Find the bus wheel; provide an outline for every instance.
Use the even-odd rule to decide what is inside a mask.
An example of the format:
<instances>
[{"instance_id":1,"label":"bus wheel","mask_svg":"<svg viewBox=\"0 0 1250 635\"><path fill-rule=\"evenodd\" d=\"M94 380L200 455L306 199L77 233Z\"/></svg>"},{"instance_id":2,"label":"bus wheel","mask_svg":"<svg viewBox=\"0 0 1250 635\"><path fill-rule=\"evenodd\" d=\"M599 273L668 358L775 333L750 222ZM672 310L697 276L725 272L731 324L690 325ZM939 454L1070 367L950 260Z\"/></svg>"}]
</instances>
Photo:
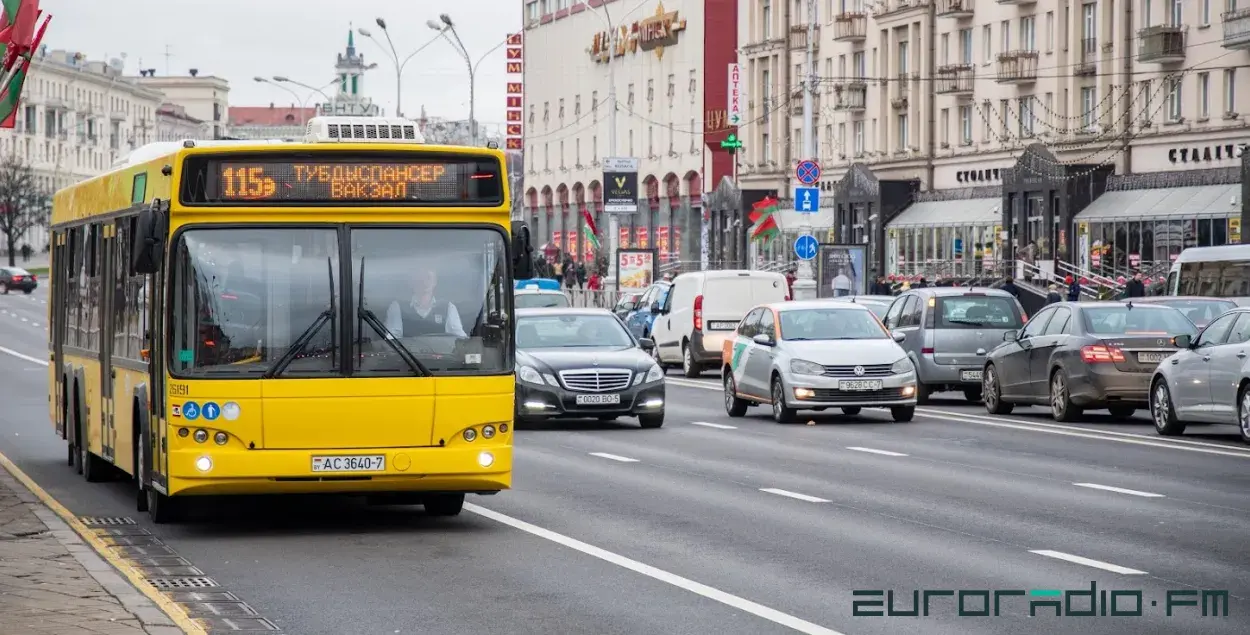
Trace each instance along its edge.
<instances>
[{"instance_id":1,"label":"bus wheel","mask_svg":"<svg viewBox=\"0 0 1250 635\"><path fill-rule=\"evenodd\" d=\"M160 493L153 488L147 488L145 492L147 500L147 511L152 522L156 524L169 524L177 521L181 515L181 500L175 499Z\"/></svg>"},{"instance_id":2,"label":"bus wheel","mask_svg":"<svg viewBox=\"0 0 1250 635\"><path fill-rule=\"evenodd\" d=\"M428 496L424 500L423 505L427 515L443 517L456 516L460 514L464 503L465 494L437 494Z\"/></svg>"}]
</instances>

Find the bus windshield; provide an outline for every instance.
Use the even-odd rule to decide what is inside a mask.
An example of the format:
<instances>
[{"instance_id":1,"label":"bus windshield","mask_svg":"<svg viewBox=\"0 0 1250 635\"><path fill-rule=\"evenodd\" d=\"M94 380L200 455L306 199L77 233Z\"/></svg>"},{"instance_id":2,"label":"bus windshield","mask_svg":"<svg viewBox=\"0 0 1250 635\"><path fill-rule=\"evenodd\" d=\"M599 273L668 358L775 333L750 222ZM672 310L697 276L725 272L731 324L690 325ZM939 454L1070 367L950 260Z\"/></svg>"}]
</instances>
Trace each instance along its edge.
<instances>
[{"instance_id":1,"label":"bus windshield","mask_svg":"<svg viewBox=\"0 0 1250 635\"><path fill-rule=\"evenodd\" d=\"M168 356L171 373L184 377L267 377L416 376L450 374L492 374L510 371L512 363L503 308L511 291L503 232L489 228L358 227L345 229L322 227L191 229L180 233L174 246L172 344ZM351 261L340 262L345 245ZM344 361L344 339L351 347Z\"/></svg>"}]
</instances>

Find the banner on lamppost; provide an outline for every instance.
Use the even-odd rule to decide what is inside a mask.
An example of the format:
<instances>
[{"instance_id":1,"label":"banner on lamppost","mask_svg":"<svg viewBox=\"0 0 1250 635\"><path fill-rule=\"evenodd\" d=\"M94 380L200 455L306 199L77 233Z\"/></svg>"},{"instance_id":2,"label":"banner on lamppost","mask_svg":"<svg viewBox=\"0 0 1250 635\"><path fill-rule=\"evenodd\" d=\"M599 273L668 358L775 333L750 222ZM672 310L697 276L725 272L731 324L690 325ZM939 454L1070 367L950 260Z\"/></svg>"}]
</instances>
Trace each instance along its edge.
<instances>
[{"instance_id":1,"label":"banner on lamppost","mask_svg":"<svg viewBox=\"0 0 1250 635\"><path fill-rule=\"evenodd\" d=\"M612 214L631 214L637 212L637 202L639 194L638 183L639 159L626 157L605 158L603 164L603 182L604 186L603 199L603 207L605 212Z\"/></svg>"}]
</instances>

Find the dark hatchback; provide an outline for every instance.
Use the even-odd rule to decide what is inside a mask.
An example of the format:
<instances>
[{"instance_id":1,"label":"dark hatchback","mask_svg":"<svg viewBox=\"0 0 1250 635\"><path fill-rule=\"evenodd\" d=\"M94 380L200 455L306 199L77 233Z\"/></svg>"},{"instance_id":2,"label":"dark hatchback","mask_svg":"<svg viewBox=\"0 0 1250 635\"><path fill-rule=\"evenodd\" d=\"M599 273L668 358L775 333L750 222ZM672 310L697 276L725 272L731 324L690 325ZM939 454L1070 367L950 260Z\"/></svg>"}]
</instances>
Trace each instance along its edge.
<instances>
[{"instance_id":1,"label":"dark hatchback","mask_svg":"<svg viewBox=\"0 0 1250 635\"><path fill-rule=\"evenodd\" d=\"M1159 364L1179 350L1172 338L1178 335L1196 336L1197 329L1179 310L1156 304L1128 302L1066 302L1049 305L1032 317L1021 330L1005 332L1004 343L989 353L983 372L983 399L988 412L995 415L1009 414L1016 405L1049 405L1056 421L1074 421L1086 410L1107 409L1114 417L1125 418L1147 406L1151 377Z\"/></svg>"},{"instance_id":2,"label":"dark hatchback","mask_svg":"<svg viewBox=\"0 0 1250 635\"><path fill-rule=\"evenodd\" d=\"M553 418L614 420L619 417L637 417L642 428L660 428L664 421L665 397L664 373L650 355L654 342L635 339L613 313L604 309L543 308L516 310L516 423Z\"/></svg>"},{"instance_id":3,"label":"dark hatchback","mask_svg":"<svg viewBox=\"0 0 1250 635\"><path fill-rule=\"evenodd\" d=\"M6 294L13 290L19 290L27 294L32 293L38 286L38 282L37 277L24 269L13 267L0 267L0 294Z\"/></svg>"}]
</instances>

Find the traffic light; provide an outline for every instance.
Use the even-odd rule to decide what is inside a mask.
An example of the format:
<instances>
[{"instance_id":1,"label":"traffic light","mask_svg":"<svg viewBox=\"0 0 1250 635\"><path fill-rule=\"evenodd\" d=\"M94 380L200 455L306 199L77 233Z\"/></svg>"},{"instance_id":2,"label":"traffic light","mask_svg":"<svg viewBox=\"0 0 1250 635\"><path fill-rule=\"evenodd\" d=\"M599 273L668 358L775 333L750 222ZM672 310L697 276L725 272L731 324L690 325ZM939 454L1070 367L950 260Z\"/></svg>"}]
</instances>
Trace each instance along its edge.
<instances>
[{"instance_id":1,"label":"traffic light","mask_svg":"<svg viewBox=\"0 0 1250 635\"><path fill-rule=\"evenodd\" d=\"M730 133L720 144L720 148L727 150L732 154L739 150L741 150L743 146L742 142L739 140L736 134Z\"/></svg>"}]
</instances>

